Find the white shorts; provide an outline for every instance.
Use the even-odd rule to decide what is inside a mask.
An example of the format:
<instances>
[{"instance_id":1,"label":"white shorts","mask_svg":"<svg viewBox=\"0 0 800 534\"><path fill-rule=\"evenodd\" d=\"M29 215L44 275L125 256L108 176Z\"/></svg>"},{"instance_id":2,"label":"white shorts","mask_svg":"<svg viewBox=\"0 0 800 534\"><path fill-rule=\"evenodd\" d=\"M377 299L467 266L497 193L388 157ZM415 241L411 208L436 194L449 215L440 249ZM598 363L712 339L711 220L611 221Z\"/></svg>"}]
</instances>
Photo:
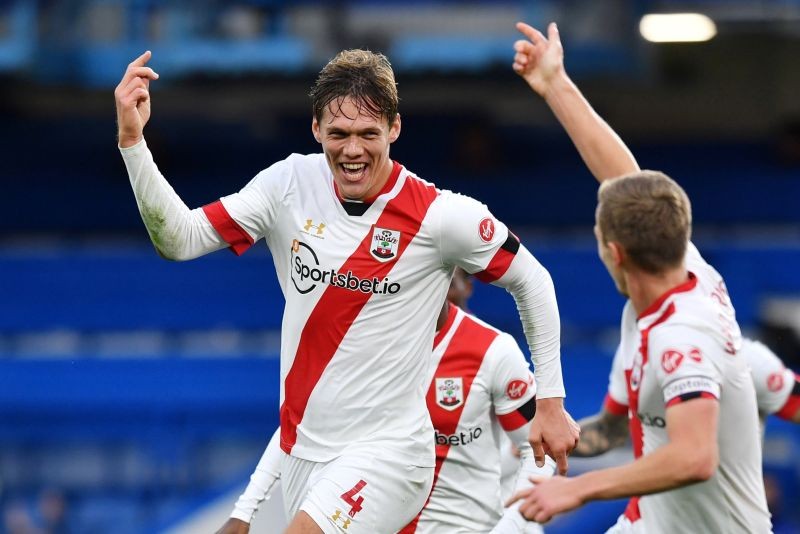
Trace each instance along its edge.
<instances>
[{"instance_id":1,"label":"white shorts","mask_svg":"<svg viewBox=\"0 0 800 534\"><path fill-rule=\"evenodd\" d=\"M347 451L335 459L328 462L313 462L284 454L281 469L285 512L289 522L301 510L307 513L326 534L394 534L416 517L426 501L431 489L434 468L409 465L407 461L394 460L390 450L377 445Z\"/></svg>"}]
</instances>

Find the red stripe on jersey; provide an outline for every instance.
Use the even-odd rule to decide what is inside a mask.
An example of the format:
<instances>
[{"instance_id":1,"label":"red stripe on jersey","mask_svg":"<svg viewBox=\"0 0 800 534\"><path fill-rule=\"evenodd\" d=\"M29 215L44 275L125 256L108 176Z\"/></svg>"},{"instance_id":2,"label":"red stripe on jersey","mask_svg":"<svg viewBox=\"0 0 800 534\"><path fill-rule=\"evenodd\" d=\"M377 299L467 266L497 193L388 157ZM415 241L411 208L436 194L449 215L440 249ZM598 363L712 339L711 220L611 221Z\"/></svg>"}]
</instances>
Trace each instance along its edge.
<instances>
[{"instance_id":1,"label":"red stripe on jersey","mask_svg":"<svg viewBox=\"0 0 800 534\"><path fill-rule=\"evenodd\" d=\"M455 319L457 315L457 307L451 303L448 303L448 312L446 320L444 325L436 333L433 344L434 350L446 335L452 326Z\"/></svg>"},{"instance_id":2,"label":"red stripe on jersey","mask_svg":"<svg viewBox=\"0 0 800 534\"><path fill-rule=\"evenodd\" d=\"M509 251L503 248L499 248L485 269L474 274L476 278L485 283L491 283L499 279L506 273L512 262L516 254Z\"/></svg>"},{"instance_id":3,"label":"red stripe on jersey","mask_svg":"<svg viewBox=\"0 0 800 534\"><path fill-rule=\"evenodd\" d=\"M638 377L633 376L633 369L625 369L629 403L629 426L635 459L641 457L643 453L643 430L641 422L638 416L639 389L644 376L644 370L648 360L648 339L650 331L656 326L666 321L675 311L675 306L672 302L659 318L648 327L641 331L641 340L640 345L641 363ZM624 514L632 523L641 518L638 506L638 497L630 500ZM632 378L637 380L635 387L632 383Z\"/></svg>"},{"instance_id":4,"label":"red stripe on jersey","mask_svg":"<svg viewBox=\"0 0 800 534\"><path fill-rule=\"evenodd\" d=\"M636 522L641 518L641 514L639 508L639 503L640 497L636 496L631 498L628 502L623 515L632 523Z\"/></svg>"},{"instance_id":5,"label":"red stripe on jersey","mask_svg":"<svg viewBox=\"0 0 800 534\"><path fill-rule=\"evenodd\" d=\"M254 241L248 233L233 219L220 200L201 207L209 221L217 232L229 246L230 250L237 255L243 254L248 248L254 244Z\"/></svg>"},{"instance_id":6,"label":"red stripe on jersey","mask_svg":"<svg viewBox=\"0 0 800 534\"><path fill-rule=\"evenodd\" d=\"M682 394L675 397L666 403L665 407L670 407L693 399L700 398L718 400L716 396L709 392L703 391L697 392L691 392Z\"/></svg>"},{"instance_id":7,"label":"red stripe on jersey","mask_svg":"<svg viewBox=\"0 0 800 534\"><path fill-rule=\"evenodd\" d=\"M603 406L605 410L609 413L613 415L620 416L628 416L628 406L618 402L608 393L607 393L604 400Z\"/></svg>"},{"instance_id":8,"label":"red stripe on jersey","mask_svg":"<svg viewBox=\"0 0 800 534\"><path fill-rule=\"evenodd\" d=\"M309 398L323 373L353 323L372 294L328 285L306 321L302 331L293 363L284 381L285 398L280 410L281 432L281 448L289 455L297 439L297 428L303 417ZM374 226L400 231L400 240L395 260L381 263L371 256L372 228L364 237L355 250L340 268L340 272L350 272L363 279L386 278L417 233L430 206L437 195L435 187L408 176L398 195L388 201Z\"/></svg>"},{"instance_id":9,"label":"red stripe on jersey","mask_svg":"<svg viewBox=\"0 0 800 534\"><path fill-rule=\"evenodd\" d=\"M786 420L792 421L800 409L800 375L795 374L795 383L792 392L784 405L775 415Z\"/></svg>"},{"instance_id":10,"label":"red stripe on jersey","mask_svg":"<svg viewBox=\"0 0 800 534\"><path fill-rule=\"evenodd\" d=\"M529 421L517 409L507 414L501 415L497 415L498 421L504 430L509 431L515 430L526 424Z\"/></svg>"},{"instance_id":11,"label":"red stripe on jersey","mask_svg":"<svg viewBox=\"0 0 800 534\"><path fill-rule=\"evenodd\" d=\"M427 404L436 433L447 436L455 434L474 379L478 372L484 359L486 352L499 333L465 316L454 333L437 367L427 395ZM463 391L461 404L453 410L445 410L437 402L436 378L461 378ZM433 483L431 490L431 495L436 487L439 474L449 452L451 445L436 443L436 460ZM409 534L414 533L422 513L430 500L430 494L425 504L415 519L398 534Z\"/></svg>"}]
</instances>

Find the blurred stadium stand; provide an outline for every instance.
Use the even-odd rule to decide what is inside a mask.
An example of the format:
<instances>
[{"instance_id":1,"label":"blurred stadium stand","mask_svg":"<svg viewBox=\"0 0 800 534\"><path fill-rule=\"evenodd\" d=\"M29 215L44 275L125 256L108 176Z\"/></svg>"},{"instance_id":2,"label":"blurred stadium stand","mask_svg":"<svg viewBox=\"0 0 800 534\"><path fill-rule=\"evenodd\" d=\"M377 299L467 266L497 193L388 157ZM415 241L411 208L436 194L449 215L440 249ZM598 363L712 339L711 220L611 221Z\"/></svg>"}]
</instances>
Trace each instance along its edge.
<instances>
[{"instance_id":1,"label":"blurred stadium stand","mask_svg":"<svg viewBox=\"0 0 800 534\"><path fill-rule=\"evenodd\" d=\"M696 244L726 278L745 331L766 340L792 368L800 370L800 93L800 1L554 0L506 2L404 1L332 1L0 0L0 128L4 210L0 210L0 475L1 532L32 532L35 526L51 525L45 532L157 532L176 525L198 507L245 481L278 420L278 335L283 303L268 254L261 244L241 258L222 252L183 265L161 261L146 240L114 141L113 88L128 62L146 48L154 51L153 65L162 77L152 85L154 114L146 134L160 167L187 203L195 207L238 189L266 165L293 152L318 151L309 131L308 89L321 65L342 47L366 47L386 52L397 69L404 130L391 155L422 177L485 201L519 235L554 276L562 315L567 406L577 418L596 411L603 396L622 302L597 259L591 232L597 188L549 112L510 71L515 21L559 22L569 69L598 109L631 145L643 167L662 169L684 184L695 206ZM776 532L797 532L800 521L800 434L792 425L769 421L764 459L775 496ZM655 46L639 38L637 24L644 12L699 10L714 18L720 34L710 43ZM521 336L512 299L501 290L478 285L472 309L491 323ZM602 532L611 522L621 503L599 505L549 526L548 532Z\"/></svg>"}]
</instances>

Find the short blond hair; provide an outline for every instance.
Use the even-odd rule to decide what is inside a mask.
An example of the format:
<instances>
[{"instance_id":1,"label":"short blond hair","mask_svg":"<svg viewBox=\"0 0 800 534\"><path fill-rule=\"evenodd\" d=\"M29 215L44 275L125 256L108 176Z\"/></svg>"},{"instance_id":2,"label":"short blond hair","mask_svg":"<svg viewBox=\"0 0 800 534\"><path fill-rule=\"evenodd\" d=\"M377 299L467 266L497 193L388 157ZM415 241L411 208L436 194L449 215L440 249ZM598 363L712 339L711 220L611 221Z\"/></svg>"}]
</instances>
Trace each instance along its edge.
<instances>
[{"instance_id":1,"label":"short blond hair","mask_svg":"<svg viewBox=\"0 0 800 534\"><path fill-rule=\"evenodd\" d=\"M315 83L310 92L314 117L320 122L325 109L334 101L340 105L345 97L351 97L359 106L359 112L363 111L375 117L384 117L390 126L397 116L399 100L394 74L389 60L382 54L359 49L341 51L321 70Z\"/></svg>"},{"instance_id":2,"label":"short blond hair","mask_svg":"<svg viewBox=\"0 0 800 534\"><path fill-rule=\"evenodd\" d=\"M685 191L673 180L662 172L644 170L633 174L603 182L598 192L598 207L597 220L604 242L617 242L623 247L631 261L644 271L655 274L682 264L691 234L691 205Z\"/></svg>"}]
</instances>

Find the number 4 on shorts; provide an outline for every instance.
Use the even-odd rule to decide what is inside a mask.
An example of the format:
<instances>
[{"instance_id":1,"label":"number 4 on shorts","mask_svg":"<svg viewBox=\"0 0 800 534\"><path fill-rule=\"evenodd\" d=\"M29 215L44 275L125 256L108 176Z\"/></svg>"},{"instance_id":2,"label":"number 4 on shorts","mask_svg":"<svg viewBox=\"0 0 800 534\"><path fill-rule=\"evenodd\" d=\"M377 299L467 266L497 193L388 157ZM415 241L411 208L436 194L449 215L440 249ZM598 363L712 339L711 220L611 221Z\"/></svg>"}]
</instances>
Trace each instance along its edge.
<instances>
[{"instance_id":1,"label":"number 4 on shorts","mask_svg":"<svg viewBox=\"0 0 800 534\"><path fill-rule=\"evenodd\" d=\"M354 517L358 512L362 510L362 504L364 500L364 496L361 496L354 498L356 494L362 490L367 484L364 480L359 480L359 482L351 489L340 496L351 508L348 513L350 517Z\"/></svg>"}]
</instances>

